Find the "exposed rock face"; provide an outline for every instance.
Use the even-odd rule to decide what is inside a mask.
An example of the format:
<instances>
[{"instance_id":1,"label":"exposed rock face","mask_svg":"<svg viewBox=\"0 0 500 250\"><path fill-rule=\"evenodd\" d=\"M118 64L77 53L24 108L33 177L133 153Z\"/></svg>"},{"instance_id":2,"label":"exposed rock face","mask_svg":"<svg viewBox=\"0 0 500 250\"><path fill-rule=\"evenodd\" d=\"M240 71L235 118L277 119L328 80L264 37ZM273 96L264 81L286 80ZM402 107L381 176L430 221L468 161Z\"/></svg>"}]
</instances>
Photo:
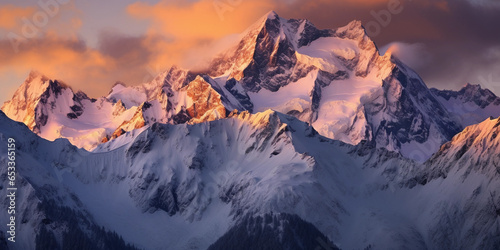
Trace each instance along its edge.
<instances>
[{"instance_id":1,"label":"exposed rock face","mask_svg":"<svg viewBox=\"0 0 500 250\"><path fill-rule=\"evenodd\" d=\"M226 117L226 109L224 104L228 102L226 97L221 95L202 77L195 78L195 74L174 67L164 74L159 76L153 81L138 87L126 87L121 84L115 85L108 96L97 99L89 99L82 91L75 94L71 88L56 80L52 80L36 72L32 72L23 85L17 90L12 99L4 104L2 108L10 118L24 123L36 133L47 139L53 140L60 137L66 137L77 146L92 149L100 143L116 138L126 132L157 122L176 124L190 122L202 122ZM219 88L222 94L227 95Z\"/></svg>"},{"instance_id":2,"label":"exposed rock face","mask_svg":"<svg viewBox=\"0 0 500 250\"><path fill-rule=\"evenodd\" d=\"M12 119L23 122L33 131L46 139L53 140L62 137L68 138L71 142L80 147L84 147L88 149L95 147L106 134L111 132L116 129L116 124L121 123L128 118L130 112L137 108L128 109L128 113L121 101L113 103L104 98L98 100L89 98L85 93L81 92L76 93L68 86L57 80L51 79L37 72L31 72L25 82L15 93L12 99L2 105L2 110Z\"/></svg>"},{"instance_id":3,"label":"exposed rock face","mask_svg":"<svg viewBox=\"0 0 500 250\"><path fill-rule=\"evenodd\" d=\"M318 30L306 20L286 20L270 12L244 33L240 42L215 59L210 70L195 72L173 67L159 75L150 82L131 87L117 83L106 97L91 99L81 92L75 92L60 82L33 72L3 109L12 120L0 111L0 177L8 179L9 138L15 138L17 203L19 208L18 236L21 240L13 244L5 240L7 233L0 227L0 248L29 249L133 249L129 242L142 249L217 249L227 247L233 249L336 249L336 245L348 249L500 249L500 118L493 117L461 130L462 125L498 111L499 100L490 91L469 85L459 92L429 90L417 74L389 54L381 55L358 21L334 30ZM7 197L9 189L0 184L0 197ZM0 213L0 224L6 225L9 219L5 213ZM455 103L473 109L453 110ZM5 212L10 204L3 202L0 206ZM435 153L429 160L421 163L407 158L423 161Z\"/></svg>"},{"instance_id":4,"label":"exposed rock face","mask_svg":"<svg viewBox=\"0 0 500 250\"><path fill-rule=\"evenodd\" d=\"M132 130L158 122L171 124L196 123L225 118L228 112L234 109L254 113L271 109L294 116L302 121L310 123L321 135L355 145L366 141L419 161L424 161L437 151L441 144L449 140L465 126L500 112L497 98L490 92L470 86L458 93L431 91L417 74L391 55L380 55L376 45L366 34L361 22L355 21L336 29L319 30L306 20L280 18L275 12L269 12L241 35L241 40L213 59L208 69L201 72L182 69L174 66L159 75L150 82L129 88L118 82L106 97L90 99L82 93L73 94L71 89L47 78L37 80L42 87L28 90L30 98L26 99L24 93L36 76L30 76L11 101L2 108L10 118L26 123L31 129L47 139L66 137L77 146L92 149L102 142L116 137ZM471 103L481 112L456 112L451 102Z\"/></svg>"},{"instance_id":5,"label":"exposed rock face","mask_svg":"<svg viewBox=\"0 0 500 250\"><path fill-rule=\"evenodd\" d=\"M42 108L39 108L39 102L45 103L50 102L49 97L60 95L63 88L68 88L65 86L63 87L59 82L51 80L37 72L31 72L23 84L18 88L13 97L2 106L2 110L6 113L13 119L25 123L30 129L34 129L44 125L47 115ZM49 103L49 105L56 105L53 103Z\"/></svg>"},{"instance_id":6,"label":"exposed rock face","mask_svg":"<svg viewBox=\"0 0 500 250\"><path fill-rule=\"evenodd\" d=\"M364 140L372 141L378 146L399 152L423 162L443 144L463 128L443 105L435 98L417 74L390 55L381 56L372 40L367 36L364 29L359 21L353 21L346 26L333 30L318 30L306 20L286 20L271 12L248 29L239 44L214 60L208 74L226 87L240 104L248 110L255 112L270 108L292 115L313 125L322 135L356 145ZM353 93L337 93L353 89ZM244 90L235 90L239 83ZM272 101L273 97L282 101ZM420 148L431 148L428 150L420 150Z\"/></svg>"},{"instance_id":7,"label":"exposed rock face","mask_svg":"<svg viewBox=\"0 0 500 250\"><path fill-rule=\"evenodd\" d=\"M247 216L240 222L229 230L225 235L220 238L208 248L209 250L226 249L240 249L244 250L259 249L319 249L338 250L339 248L334 244L316 228L311 224L303 220L299 217L295 215L285 214L267 214L260 216Z\"/></svg>"},{"instance_id":8,"label":"exposed rock face","mask_svg":"<svg viewBox=\"0 0 500 250\"><path fill-rule=\"evenodd\" d=\"M443 90L431 89L432 93L436 95L437 99L452 113L454 114L464 127L482 122L483 121L491 116L496 117L500 116L500 97L497 97L494 93L487 89L483 89L478 85L473 85L468 83L460 91Z\"/></svg>"},{"instance_id":9,"label":"exposed rock face","mask_svg":"<svg viewBox=\"0 0 500 250\"><path fill-rule=\"evenodd\" d=\"M190 117L194 118L198 122L208 121L227 117L226 116L226 109L221 100L221 95L211 87L212 86L203 79L203 78L198 76L194 81L190 82L186 89L187 95L192 101L192 105L186 109Z\"/></svg>"},{"instance_id":10,"label":"exposed rock face","mask_svg":"<svg viewBox=\"0 0 500 250\"><path fill-rule=\"evenodd\" d=\"M428 181L441 177L445 178L452 170L465 172L463 179L473 172L479 172L493 179L498 177L500 173L500 117L498 118L489 118L482 122L468 127L460 133L453 137L451 141L443 145L440 149L427 163L427 172L424 172Z\"/></svg>"},{"instance_id":11,"label":"exposed rock face","mask_svg":"<svg viewBox=\"0 0 500 250\"><path fill-rule=\"evenodd\" d=\"M379 248L386 249L425 249L466 248L495 249L500 245L498 224L500 201L498 172L500 120L492 119L466 129L423 165L403 158L397 153L378 148L366 141L354 146L322 137L309 125L291 116L271 111L253 114L247 112L231 113L231 118L196 124L154 124L140 131L136 130L100 146L93 153L78 149L63 139L50 142L37 137L23 125L11 121L0 111L0 145L7 145L7 135L16 137L18 188L18 203L23 209L18 237L28 239L8 245L25 249L33 245L57 248L63 245L79 248L81 240L95 249L100 247L125 249L129 242L140 248L151 249L160 248L167 243L175 249L191 248L216 249L223 244L237 249L286 246L295 249L310 249L340 246L349 249ZM146 228L150 237L136 237L139 231ZM123 218L127 218L130 227L123 227ZM7 154L2 154L0 162L7 162ZM6 224L7 218L0 215L0 222ZM1 169L5 174L7 164L0 164ZM6 196L7 190L2 188L0 194ZM112 145L111 150L103 148Z\"/></svg>"}]
</instances>

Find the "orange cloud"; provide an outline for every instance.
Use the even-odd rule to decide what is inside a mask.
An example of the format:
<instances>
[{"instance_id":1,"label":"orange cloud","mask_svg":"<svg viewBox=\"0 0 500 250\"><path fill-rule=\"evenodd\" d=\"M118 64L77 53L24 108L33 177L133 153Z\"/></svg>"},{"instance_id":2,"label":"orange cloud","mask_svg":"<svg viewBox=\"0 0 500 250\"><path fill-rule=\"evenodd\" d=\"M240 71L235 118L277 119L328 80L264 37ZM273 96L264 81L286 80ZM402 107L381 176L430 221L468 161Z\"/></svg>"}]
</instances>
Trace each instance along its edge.
<instances>
[{"instance_id":1,"label":"orange cloud","mask_svg":"<svg viewBox=\"0 0 500 250\"><path fill-rule=\"evenodd\" d=\"M131 37L122 34L102 33L97 48L88 47L82 39L72 35L81 27L81 19L77 17L68 18L68 13L79 13L73 6L67 5L37 37L20 41L17 53L8 39L0 40L0 54L3 58L0 62L0 79L9 79L27 74L32 68L49 76L66 82L76 89L82 90L93 97L104 95L108 92L111 85L117 81L122 81L133 86L151 79L171 65L176 64L186 67L195 67L202 64L220 48L225 48L235 39L227 34L240 33L273 7L267 2L262 0L256 1L214 0L201 0L202 1L187 4L180 1L173 3L164 1L154 5L135 3L128 7L127 12L135 18L149 20L151 25L143 36ZM1 81L0 86L19 86L21 82L13 82Z\"/></svg>"},{"instance_id":2,"label":"orange cloud","mask_svg":"<svg viewBox=\"0 0 500 250\"><path fill-rule=\"evenodd\" d=\"M1 47L0 52L3 56L3 60L0 63L0 78L4 79L5 76L14 72L17 74L27 74L30 70L34 69L57 79L65 81L76 89L81 89L89 92L90 95L95 94L102 93L103 89L99 89L99 84L92 84L92 86L88 83L97 83L104 80L100 74L109 72L114 69L114 63L110 60L96 51L85 48L78 41L62 40L55 38L49 38L45 37L43 41L39 40L28 42L22 46L18 53L15 53L8 44ZM20 81L17 85L21 85Z\"/></svg>"},{"instance_id":3,"label":"orange cloud","mask_svg":"<svg viewBox=\"0 0 500 250\"><path fill-rule=\"evenodd\" d=\"M49 1L46 5L38 3L28 7L19 7L11 5L3 6L5 7L0 6L0 29L4 29L10 34L9 38L13 36L24 38L42 37L48 33L63 37L69 37L76 38L82 23L81 19L82 13L72 1L60 4L58 1Z\"/></svg>"},{"instance_id":4,"label":"orange cloud","mask_svg":"<svg viewBox=\"0 0 500 250\"><path fill-rule=\"evenodd\" d=\"M261 0L254 1L214 0L200 0L200 1L187 4L180 1L161 1L154 5L150 5L139 2L134 3L127 8L128 13L134 17L151 20L152 24L151 31L157 32L174 39L206 39L219 38L231 33L238 33L242 31L271 9L274 6L270 2Z\"/></svg>"},{"instance_id":5,"label":"orange cloud","mask_svg":"<svg viewBox=\"0 0 500 250\"><path fill-rule=\"evenodd\" d=\"M222 39L222 44L227 45L230 39L226 37L231 34L241 33L259 18L273 8L274 4L270 1L258 0L254 1L220 0L202 0L195 2L187 3L183 1L162 1L153 5L137 2L128 6L127 13L136 18L149 20L151 25L147 33L146 43L157 52L156 58L149 63L155 67L171 64L178 64L184 67L203 67L207 60L217 52L222 46L218 40ZM165 39L157 39L161 36Z\"/></svg>"},{"instance_id":6,"label":"orange cloud","mask_svg":"<svg viewBox=\"0 0 500 250\"><path fill-rule=\"evenodd\" d=\"M101 35L98 48L89 48L77 35L82 23L82 12L72 4L61 6L57 15L51 18L49 24L41 30L39 36L21 43L18 54L13 50L9 40L0 40L0 76L2 88L8 85L18 86L21 82L7 82L2 80L25 75L32 69L64 81L94 97L106 94L113 82L120 81L133 85L148 81L174 63L187 68L202 68L210 58L236 41L237 36L271 9L286 18L308 18L321 27L334 28L354 19L371 18L369 9L377 10L386 7L389 0L355 0L347 2L338 0L325 0L311 1L301 0L289 1L275 0L271 1L263 0L250 1L238 0L202 0L191 2L176 0L163 0L155 4L137 2L128 6L125 12L134 18L149 21L150 25L143 36L131 37L121 34L105 34ZM20 20L24 15L30 20L37 8L17 8L12 6L0 7L0 28L19 28ZM443 9L447 2L443 0L423 0L416 5ZM391 27L397 27L401 22L394 22ZM427 28L421 32L430 33Z\"/></svg>"},{"instance_id":7,"label":"orange cloud","mask_svg":"<svg viewBox=\"0 0 500 250\"><path fill-rule=\"evenodd\" d=\"M14 5L9 5L1 7L0 8L0 29L12 29L18 26L19 26L21 18L25 17L29 18L34 12L36 8L30 7L25 7L27 8L12 6Z\"/></svg>"},{"instance_id":8,"label":"orange cloud","mask_svg":"<svg viewBox=\"0 0 500 250\"><path fill-rule=\"evenodd\" d=\"M313 1L301 0L303 1L298 1L293 3L299 5L304 9L309 10L313 9L317 10L322 7L334 5L338 6L347 5L355 5L367 7L383 4L387 5L387 3L391 0L352 0L348 1L338 0L319 0ZM283 3L283 5L288 5L285 3ZM399 1L403 1L405 0L401 0Z\"/></svg>"}]
</instances>

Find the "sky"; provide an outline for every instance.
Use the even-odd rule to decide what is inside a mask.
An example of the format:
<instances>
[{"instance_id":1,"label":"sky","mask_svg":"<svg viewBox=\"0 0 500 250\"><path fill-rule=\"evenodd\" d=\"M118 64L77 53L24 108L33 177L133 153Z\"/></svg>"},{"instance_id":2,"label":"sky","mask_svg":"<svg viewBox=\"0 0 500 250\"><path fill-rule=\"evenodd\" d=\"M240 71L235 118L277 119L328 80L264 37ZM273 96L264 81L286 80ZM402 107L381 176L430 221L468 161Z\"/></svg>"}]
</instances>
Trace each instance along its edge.
<instances>
[{"instance_id":1,"label":"sky","mask_svg":"<svg viewBox=\"0 0 500 250\"><path fill-rule=\"evenodd\" d=\"M2 0L0 10L0 104L9 99L26 78L32 69L66 83L76 90L82 90L92 97L99 97L107 94L113 84L119 81L129 85L136 85L150 80L173 64L188 68L200 67L249 26L270 10L274 10L283 18L308 19L319 28L335 28L343 26L353 20L361 20L367 31L382 53L389 50L418 72L430 87L459 90L465 83L481 84L500 96L500 2L496 0L338 0L251 0L154 0L142 1L124 0L86 1L64 0Z\"/></svg>"}]
</instances>

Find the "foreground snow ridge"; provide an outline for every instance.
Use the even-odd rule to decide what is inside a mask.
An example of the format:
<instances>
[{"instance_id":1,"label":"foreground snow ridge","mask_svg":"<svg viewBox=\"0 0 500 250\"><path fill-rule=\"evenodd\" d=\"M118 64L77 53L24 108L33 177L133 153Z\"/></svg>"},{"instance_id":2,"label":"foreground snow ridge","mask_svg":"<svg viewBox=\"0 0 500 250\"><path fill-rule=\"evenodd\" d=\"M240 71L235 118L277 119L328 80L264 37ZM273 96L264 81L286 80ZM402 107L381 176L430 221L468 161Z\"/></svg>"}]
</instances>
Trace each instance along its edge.
<instances>
[{"instance_id":1,"label":"foreground snow ridge","mask_svg":"<svg viewBox=\"0 0 500 250\"><path fill-rule=\"evenodd\" d=\"M397 154L366 143L353 146L321 136L310 126L291 116L268 110L257 114L245 112L227 118L205 123L172 125L156 123L140 132L129 132L119 140L110 141L106 150L90 152L76 148L66 140L46 141L38 137L21 124L15 123L0 112L2 146L9 135L18 138L18 173L21 185L18 199L24 212L21 219L27 222L19 225L19 243L5 245L12 249L24 249L43 244L65 245L75 230L82 233L89 241L105 242L101 232L119 236L114 244L150 249L205 249L212 244L212 250L225 245L237 246L232 237L250 237L257 248L265 243L255 239L280 239L275 244L300 249L304 245L311 246L316 240L346 249L375 248L439 249L451 246L493 250L498 244L498 212L495 208L500 204L498 169L500 161L498 154L466 162L457 157L475 153L478 147L498 132L499 119L486 121L480 125L467 128L464 133L472 133L485 127L494 129L493 133L482 133L481 139L467 143L469 147L462 149L459 135L424 165L403 158ZM498 151L498 140L493 140L488 150ZM7 217L1 216L0 222L7 223ZM61 217L54 210L69 215ZM450 166L437 163L442 161L449 162ZM297 234L299 228L310 228Z\"/></svg>"}]
</instances>

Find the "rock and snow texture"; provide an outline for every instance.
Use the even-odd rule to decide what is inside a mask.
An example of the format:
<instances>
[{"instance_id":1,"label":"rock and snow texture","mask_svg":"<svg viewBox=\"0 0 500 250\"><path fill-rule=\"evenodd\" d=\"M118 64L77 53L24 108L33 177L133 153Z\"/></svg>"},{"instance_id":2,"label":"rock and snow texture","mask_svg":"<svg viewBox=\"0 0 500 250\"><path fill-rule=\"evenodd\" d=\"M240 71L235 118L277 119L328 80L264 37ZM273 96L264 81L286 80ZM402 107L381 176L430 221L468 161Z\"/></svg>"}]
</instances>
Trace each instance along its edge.
<instances>
[{"instance_id":1,"label":"rock and snow texture","mask_svg":"<svg viewBox=\"0 0 500 250\"><path fill-rule=\"evenodd\" d=\"M115 140L102 144L93 153L78 149L64 139L51 142L38 138L22 125L16 124L0 113L2 163L6 161L6 138L17 137L18 177L21 183L19 206L23 211L22 220L26 222L19 225L19 237L27 240L21 245L8 244L13 249L33 248L35 244L49 244L36 235L52 235L50 244L67 244L69 235L65 229L80 230L88 239L105 240L96 236L98 228L118 237L113 244L132 244L136 247L150 249L200 249L235 244L231 235L245 235L241 242L250 241L256 234L280 240L274 244L298 246L312 244L306 236L317 237L325 242L331 242L342 249L441 249L445 248L494 249L499 246L500 201L498 172L499 156L499 120L490 120L468 128L443 147L434 157L423 165L403 158L396 153L374 147L369 142L354 146L322 137L310 126L290 116L268 110L257 114L245 112L211 122L172 125L156 123L140 132L134 130ZM51 213L55 207L66 214L62 219ZM241 234L241 227L249 228L246 234ZM0 223L6 223L7 217L0 216ZM112 150L98 150L108 145ZM299 227L309 229L294 233Z\"/></svg>"},{"instance_id":2,"label":"rock and snow texture","mask_svg":"<svg viewBox=\"0 0 500 250\"><path fill-rule=\"evenodd\" d=\"M117 137L128 131L156 122L171 123L199 122L218 119L226 116L226 106L223 97L217 93L205 79L174 67L149 83L136 87L126 87L121 84L115 84L108 96L97 99L91 99L81 92L74 93L72 89L59 81L50 79L40 73L32 72L23 84L15 93L12 99L2 105L2 110L12 119L23 122L33 131L45 139L52 140L59 138L67 138L72 144L89 150L93 149L101 143Z\"/></svg>"},{"instance_id":3,"label":"rock and snow texture","mask_svg":"<svg viewBox=\"0 0 500 250\"><path fill-rule=\"evenodd\" d=\"M96 99L90 98L59 81L32 72L10 101L4 104L0 113L0 169L2 177L6 177L7 138L16 138L19 221L18 230L19 244L4 244L6 233L0 230L0 246L15 249L51 248L124 249L128 248L161 249L182 249L259 248L267 244L297 249L324 247L350 249L500 249L500 143L499 98L489 91L470 84L458 92L429 90L417 74L389 54L381 55L357 20L335 30L319 30L306 20L284 19L271 11L244 32L236 45L215 58L207 71L197 72L172 67L150 82L131 87L117 83L107 96ZM6 196L6 184L0 184L0 195ZM2 212L0 222L5 225L9 219Z\"/></svg>"},{"instance_id":4,"label":"rock and snow texture","mask_svg":"<svg viewBox=\"0 0 500 250\"><path fill-rule=\"evenodd\" d=\"M460 131L461 127L443 106L430 92L417 74L395 59L389 54L381 56L375 45L367 35L360 22L354 21L344 27L333 30L319 30L306 20L284 19L271 12L245 32L240 43L213 61L208 74L217 81L224 83L248 110L258 112L270 108L280 112L290 114L312 125L321 135L353 144L357 144L364 140L374 141L377 146L400 152L404 155L423 161L438 149L441 144ZM413 151L419 145L432 149L416 155ZM432 134L434 140L428 141Z\"/></svg>"},{"instance_id":5,"label":"rock and snow texture","mask_svg":"<svg viewBox=\"0 0 500 250\"><path fill-rule=\"evenodd\" d=\"M13 120L24 122L34 131L46 139L67 138L75 145L91 150L101 143L114 139L128 131L156 122L173 124L202 122L224 118L234 109L255 113L270 109L294 116L311 124L321 135L355 145L365 141L374 142L377 146L401 153L405 156L422 162L437 151L441 144L449 140L473 119L458 117L441 95L431 92L417 74L389 54L381 55L359 21L354 21L341 28L329 30L319 30L307 20L281 18L271 11L241 34L239 42L214 58L207 70L196 72L173 67L158 76L150 82L131 87L115 84L108 96L96 100L88 98L82 93L75 93L61 83L36 74L31 74L12 99L1 108ZM495 115L496 110L488 106L482 110L485 115Z\"/></svg>"},{"instance_id":6,"label":"rock and snow texture","mask_svg":"<svg viewBox=\"0 0 500 250\"><path fill-rule=\"evenodd\" d=\"M111 103L104 98L97 99L90 99L83 92L74 93L72 89L59 81L49 79L41 74L32 72L23 84L15 93L12 99L2 105L2 109L11 119L25 123L32 131L49 140L54 140L61 137L68 138L72 144L80 147L91 148L98 144L107 134L111 134L116 128L125 121L131 119L137 109L136 107L127 110L124 106L122 102Z\"/></svg>"},{"instance_id":7,"label":"rock and snow texture","mask_svg":"<svg viewBox=\"0 0 500 250\"><path fill-rule=\"evenodd\" d=\"M322 187L310 182L316 164L313 158L304 153L297 152L293 146L291 133L297 133L301 138L308 136L319 142L317 135L313 129L295 119L270 111L253 115L247 112L225 119L192 125L164 125L156 123L139 134L135 130L120 138L104 144L115 144L130 134L130 140L110 151L92 153L76 148L64 139L49 142L37 137L21 124L16 124L0 112L0 138L5 146L8 137L16 138L18 170L18 180L21 184L18 207L24 212L19 221L25 221L18 229L19 244L8 244L11 249L28 249L47 244L51 246L67 246L69 230L78 230L89 238L97 241L106 239L93 235L95 228L104 227L103 232L115 232L127 242L117 241L117 245L131 243L140 248L151 249L205 249L223 235L237 219L267 211L293 211L293 206L299 204L305 207L313 206L313 200L300 201L301 194L294 194L294 189L307 191L308 186L313 195L319 198ZM52 234L48 242L38 238ZM63 211L67 217L59 218L58 212ZM0 215L0 222L8 221L7 217ZM347 147L340 155L347 155ZM6 147L2 146L2 152L6 154ZM322 209L332 209L326 204ZM0 161L5 162L6 158L2 157ZM4 187L0 192L5 195ZM288 238L294 235L286 234Z\"/></svg>"},{"instance_id":8,"label":"rock and snow texture","mask_svg":"<svg viewBox=\"0 0 500 250\"><path fill-rule=\"evenodd\" d=\"M16 189L15 211L12 215L16 217L15 244L5 239L11 236L3 228L1 234L7 244L0 244L1 249L133 249L122 240L117 234L102 227L85 208L87 205L61 182L66 168L70 166L77 165L86 152L77 148L64 139L60 139L50 142L39 137L29 130L24 124L15 122L6 117L4 113L0 111L0 140L3 144L0 148L1 177L3 181L0 185L0 193L4 198L9 193L7 179L7 148L8 138L14 138L16 175L15 184ZM8 202L2 202L1 206L6 212L0 214L0 221L4 224L8 223Z\"/></svg>"},{"instance_id":9,"label":"rock and snow texture","mask_svg":"<svg viewBox=\"0 0 500 250\"><path fill-rule=\"evenodd\" d=\"M422 218L426 218L427 224L430 228L429 240L450 249L499 249L500 243L500 118L489 118L482 122L468 127L443 146L434 156L425 163L425 167L416 172L414 177L405 183L411 187L418 183L417 189L426 189L428 197L442 197L439 201L428 202L426 206L422 208ZM435 222L430 222L430 218L436 218Z\"/></svg>"},{"instance_id":10,"label":"rock and snow texture","mask_svg":"<svg viewBox=\"0 0 500 250\"><path fill-rule=\"evenodd\" d=\"M489 118L480 123L470 126L457 135L449 142L443 145L439 151L428 161L433 167L427 169L433 173L428 178L446 177L447 174L453 170L458 172L462 170L464 174L463 178L467 178L471 172L479 172L490 177L492 181L498 179L500 172L500 118Z\"/></svg>"},{"instance_id":11,"label":"rock and snow texture","mask_svg":"<svg viewBox=\"0 0 500 250\"><path fill-rule=\"evenodd\" d=\"M430 89L437 97L440 102L451 112L456 115L464 127L479 123L492 116L496 118L500 116L500 97L498 97L488 89L484 89L479 85L466 84L460 91Z\"/></svg>"}]
</instances>

